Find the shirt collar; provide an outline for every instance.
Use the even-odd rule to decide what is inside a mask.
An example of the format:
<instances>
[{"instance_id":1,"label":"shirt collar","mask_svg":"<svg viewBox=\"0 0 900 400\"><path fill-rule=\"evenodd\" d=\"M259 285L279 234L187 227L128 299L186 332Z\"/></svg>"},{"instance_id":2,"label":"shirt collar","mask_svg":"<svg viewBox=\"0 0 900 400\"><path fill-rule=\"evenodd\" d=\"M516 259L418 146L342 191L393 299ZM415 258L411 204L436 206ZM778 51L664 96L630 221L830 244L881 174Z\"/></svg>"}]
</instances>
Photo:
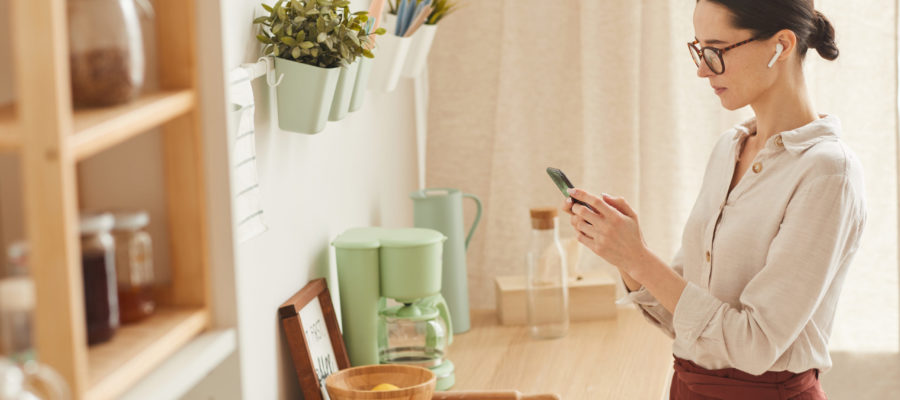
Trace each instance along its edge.
<instances>
[{"instance_id":1,"label":"shirt collar","mask_svg":"<svg viewBox=\"0 0 900 400\"><path fill-rule=\"evenodd\" d=\"M775 141L777 136L781 136L785 149L793 153L797 154L801 153L810 147L822 141L839 138L841 133L841 125L840 120L835 116L822 114L820 118L796 129L785 131L773 136L769 141ZM735 141L756 132L756 121L755 117L738 124L734 127L735 133L733 137Z\"/></svg>"}]
</instances>

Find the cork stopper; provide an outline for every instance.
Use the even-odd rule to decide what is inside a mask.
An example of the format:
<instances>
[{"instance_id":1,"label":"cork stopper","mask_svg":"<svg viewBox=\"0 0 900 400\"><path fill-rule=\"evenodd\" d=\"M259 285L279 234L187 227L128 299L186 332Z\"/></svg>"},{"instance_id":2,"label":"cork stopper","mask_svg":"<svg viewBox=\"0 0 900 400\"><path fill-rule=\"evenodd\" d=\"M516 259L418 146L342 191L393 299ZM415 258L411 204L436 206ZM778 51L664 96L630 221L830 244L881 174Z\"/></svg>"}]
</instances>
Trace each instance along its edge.
<instances>
[{"instance_id":1,"label":"cork stopper","mask_svg":"<svg viewBox=\"0 0 900 400\"><path fill-rule=\"evenodd\" d=\"M533 229L544 230L553 229L555 225L554 218L558 215L558 210L554 207L539 207L530 209L531 220Z\"/></svg>"}]
</instances>

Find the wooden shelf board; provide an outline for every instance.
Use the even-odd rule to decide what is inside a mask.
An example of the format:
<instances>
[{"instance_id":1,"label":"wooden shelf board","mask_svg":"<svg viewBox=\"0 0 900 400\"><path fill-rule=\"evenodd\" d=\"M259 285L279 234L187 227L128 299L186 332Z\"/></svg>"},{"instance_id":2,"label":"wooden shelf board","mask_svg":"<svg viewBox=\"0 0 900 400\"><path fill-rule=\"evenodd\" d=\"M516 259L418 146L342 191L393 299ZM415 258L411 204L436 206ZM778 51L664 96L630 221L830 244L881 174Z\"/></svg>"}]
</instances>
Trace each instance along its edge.
<instances>
[{"instance_id":1,"label":"wooden shelf board","mask_svg":"<svg viewBox=\"0 0 900 400\"><path fill-rule=\"evenodd\" d=\"M210 312L204 308L161 308L147 320L136 324L123 326L110 342L89 347L88 354L89 389L83 398L92 399L108 399L117 398L139 381L157 366L202 332L210 322Z\"/></svg>"},{"instance_id":2,"label":"wooden shelf board","mask_svg":"<svg viewBox=\"0 0 900 400\"><path fill-rule=\"evenodd\" d=\"M17 118L14 104L11 103L0 105L0 151L15 151L21 146Z\"/></svg>"},{"instance_id":3,"label":"wooden shelf board","mask_svg":"<svg viewBox=\"0 0 900 400\"><path fill-rule=\"evenodd\" d=\"M147 94L130 103L114 107L77 110L74 115L74 124L75 132L69 140L69 145L73 147L75 160L81 160L111 147L141 133L160 126L167 122L192 110L195 105L196 97L193 90L181 90L177 91L166 91Z\"/></svg>"}]
</instances>

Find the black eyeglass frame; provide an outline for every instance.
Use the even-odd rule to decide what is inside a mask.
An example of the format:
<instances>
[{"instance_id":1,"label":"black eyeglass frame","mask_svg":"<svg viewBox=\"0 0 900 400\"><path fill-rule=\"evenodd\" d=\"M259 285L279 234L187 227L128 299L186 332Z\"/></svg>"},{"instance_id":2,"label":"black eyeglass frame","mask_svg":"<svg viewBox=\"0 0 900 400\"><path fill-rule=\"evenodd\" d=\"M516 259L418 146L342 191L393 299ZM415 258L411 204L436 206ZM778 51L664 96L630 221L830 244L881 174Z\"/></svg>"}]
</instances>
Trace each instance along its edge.
<instances>
[{"instance_id":1,"label":"black eyeglass frame","mask_svg":"<svg viewBox=\"0 0 900 400\"><path fill-rule=\"evenodd\" d=\"M723 55L725 52L753 41L757 40L759 38L754 37L723 48L718 48L710 46L706 46L698 48L699 40L697 39L687 44L693 60L698 68L700 67L699 59L703 61L711 71L717 75L722 75L725 71L725 65ZM704 54L707 50L711 51L718 57L719 63L722 67L721 71L714 70L706 56Z\"/></svg>"}]
</instances>

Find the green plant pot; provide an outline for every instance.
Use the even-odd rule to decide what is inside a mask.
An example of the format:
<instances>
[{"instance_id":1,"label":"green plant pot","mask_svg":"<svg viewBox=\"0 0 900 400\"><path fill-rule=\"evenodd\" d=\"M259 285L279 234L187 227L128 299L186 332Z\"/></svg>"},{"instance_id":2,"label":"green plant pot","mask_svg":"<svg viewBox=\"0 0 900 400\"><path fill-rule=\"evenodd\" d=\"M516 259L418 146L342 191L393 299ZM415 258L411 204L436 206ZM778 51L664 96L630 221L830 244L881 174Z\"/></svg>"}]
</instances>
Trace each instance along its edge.
<instances>
[{"instance_id":1,"label":"green plant pot","mask_svg":"<svg viewBox=\"0 0 900 400\"><path fill-rule=\"evenodd\" d=\"M276 76L284 76L281 82L276 88L278 117L280 129L293 132L311 134L321 132L325 127L340 73L340 68L323 68L276 57L275 62Z\"/></svg>"},{"instance_id":2,"label":"green plant pot","mask_svg":"<svg viewBox=\"0 0 900 400\"><path fill-rule=\"evenodd\" d=\"M349 107L349 112L354 112L360 109L364 102L373 63L373 59L362 57L358 62L359 65L351 100Z\"/></svg>"},{"instance_id":3,"label":"green plant pot","mask_svg":"<svg viewBox=\"0 0 900 400\"><path fill-rule=\"evenodd\" d=\"M348 114L358 71L360 61L358 59L347 67L341 67L334 97L331 106L329 117L329 121L337 121L342 119Z\"/></svg>"}]
</instances>

